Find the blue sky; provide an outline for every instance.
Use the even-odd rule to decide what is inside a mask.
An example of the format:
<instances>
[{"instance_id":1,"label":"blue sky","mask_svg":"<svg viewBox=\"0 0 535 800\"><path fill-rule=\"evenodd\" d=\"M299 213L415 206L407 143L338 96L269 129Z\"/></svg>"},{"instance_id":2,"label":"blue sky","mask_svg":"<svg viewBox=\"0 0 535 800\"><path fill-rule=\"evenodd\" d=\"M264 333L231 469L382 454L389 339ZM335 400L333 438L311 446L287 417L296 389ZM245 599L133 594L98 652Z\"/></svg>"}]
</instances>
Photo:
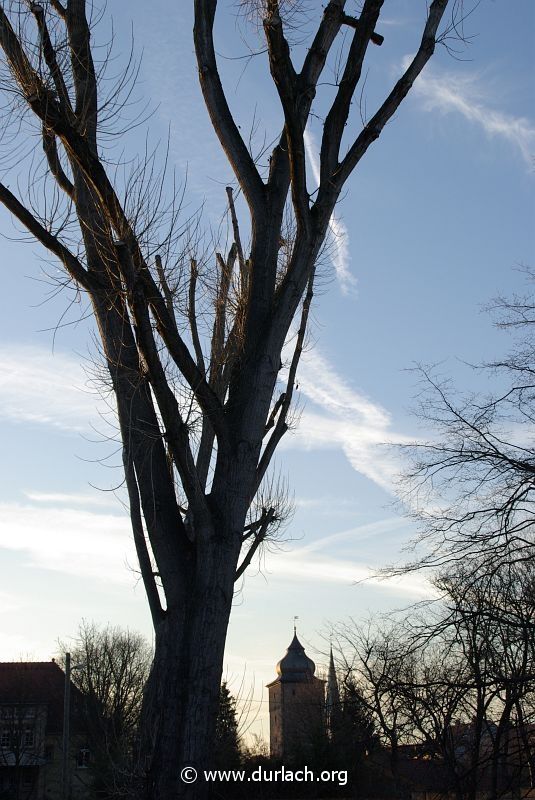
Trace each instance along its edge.
<instances>
[{"instance_id":1,"label":"blue sky","mask_svg":"<svg viewBox=\"0 0 535 800\"><path fill-rule=\"evenodd\" d=\"M472 42L457 60L441 48L393 121L359 166L337 211L335 247L314 309L309 346L299 375L301 423L282 445L276 461L294 493L296 510L283 552L268 554L258 575L253 568L237 594L224 669L236 686L254 683L257 700L289 642L293 615L310 653L321 664L329 623L402 606L427 592L424 577L412 576L399 584L355 583L372 568L397 558L414 531L395 506L395 478L401 458L381 443L425 435L410 412L416 390L413 363L441 363L441 370L476 390L488 390L487 378L473 375L461 362L478 362L505 350L509 342L480 310L493 296L523 289L519 265L534 265L533 196L535 146L533 37L535 8L530 0L484 0L465 23ZM3 455L0 466L0 659L52 656L58 639L73 635L81 618L129 626L150 635L150 625L121 498L120 454L114 436L113 416L86 373L93 350L91 320L75 321L85 313L84 302L67 311L68 326L53 330L69 303L64 295L46 301L38 246L11 240L19 235L2 209L0 223L4 289L0 298L0 431ZM149 16L141 0L124 5L112 0L107 7L115 22L117 53L127 53L132 22L137 52L142 54L138 95L151 98L150 139L164 141L170 130L170 160L180 178L187 176L189 209L204 203L206 224L218 228L224 208L224 186L233 180L202 105L192 52L190 3L153 0ZM244 132L256 119L258 142L280 128L280 113L262 54L251 61L228 59L246 52L229 2L218 33L218 51L231 105ZM414 50L424 2L392 0L385 3L384 46L371 50L365 95L368 114ZM312 187L320 125L313 119L307 136ZM122 143L133 151L144 146L143 130ZM267 734L265 702L255 727Z\"/></svg>"}]
</instances>

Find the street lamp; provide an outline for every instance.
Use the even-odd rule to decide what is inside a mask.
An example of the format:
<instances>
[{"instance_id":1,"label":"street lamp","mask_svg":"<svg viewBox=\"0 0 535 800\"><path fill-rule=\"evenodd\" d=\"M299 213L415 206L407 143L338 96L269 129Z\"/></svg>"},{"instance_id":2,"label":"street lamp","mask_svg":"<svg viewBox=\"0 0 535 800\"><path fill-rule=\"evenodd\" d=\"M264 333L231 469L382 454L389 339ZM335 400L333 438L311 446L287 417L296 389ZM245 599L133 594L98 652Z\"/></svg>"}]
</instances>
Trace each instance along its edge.
<instances>
[{"instance_id":1,"label":"street lamp","mask_svg":"<svg viewBox=\"0 0 535 800\"><path fill-rule=\"evenodd\" d=\"M68 651L65 655L65 673L64 696L63 721L62 761L62 800L70 800L70 783L69 756L70 734L70 712L71 660L71 655Z\"/></svg>"},{"instance_id":2,"label":"street lamp","mask_svg":"<svg viewBox=\"0 0 535 800\"><path fill-rule=\"evenodd\" d=\"M71 665L71 653L65 652L65 672L64 695L63 720L62 757L61 784L61 800L70 800L70 779L71 775L69 767L70 737L70 715L71 693L71 674L73 670L83 668L83 664Z\"/></svg>"}]
</instances>

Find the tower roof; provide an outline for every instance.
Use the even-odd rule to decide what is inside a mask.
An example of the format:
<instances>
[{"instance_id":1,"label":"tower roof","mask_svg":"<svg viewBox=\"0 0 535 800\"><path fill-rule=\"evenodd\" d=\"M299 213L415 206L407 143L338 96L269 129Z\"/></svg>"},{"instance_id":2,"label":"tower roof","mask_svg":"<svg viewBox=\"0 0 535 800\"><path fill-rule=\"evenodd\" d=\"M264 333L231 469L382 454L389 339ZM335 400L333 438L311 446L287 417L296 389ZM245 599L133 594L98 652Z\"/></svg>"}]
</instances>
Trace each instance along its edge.
<instances>
[{"instance_id":1,"label":"tower roof","mask_svg":"<svg viewBox=\"0 0 535 800\"><path fill-rule=\"evenodd\" d=\"M335 717L340 705L340 699L339 690L334 661L332 646L330 647L330 657L326 693L326 713L327 723L329 731L329 735L332 735Z\"/></svg>"},{"instance_id":2,"label":"tower roof","mask_svg":"<svg viewBox=\"0 0 535 800\"><path fill-rule=\"evenodd\" d=\"M280 681L285 682L302 682L309 681L314 677L315 669L315 664L306 654L304 648L298 639L295 632L294 636L289 646L285 655L277 664L276 669Z\"/></svg>"}]
</instances>

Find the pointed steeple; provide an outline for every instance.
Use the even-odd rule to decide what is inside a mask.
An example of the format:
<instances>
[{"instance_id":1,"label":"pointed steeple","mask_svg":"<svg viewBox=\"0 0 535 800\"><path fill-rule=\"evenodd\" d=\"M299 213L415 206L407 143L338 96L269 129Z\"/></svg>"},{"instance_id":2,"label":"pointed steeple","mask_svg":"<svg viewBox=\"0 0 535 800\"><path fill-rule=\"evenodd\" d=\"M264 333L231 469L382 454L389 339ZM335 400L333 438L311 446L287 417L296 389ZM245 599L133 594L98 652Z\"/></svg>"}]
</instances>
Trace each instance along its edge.
<instances>
[{"instance_id":1,"label":"pointed steeple","mask_svg":"<svg viewBox=\"0 0 535 800\"><path fill-rule=\"evenodd\" d=\"M333 655L332 646L330 647L330 658L327 682L326 691L326 703L325 707L327 730L330 738L332 738L334 719L340 708L340 696Z\"/></svg>"}]
</instances>

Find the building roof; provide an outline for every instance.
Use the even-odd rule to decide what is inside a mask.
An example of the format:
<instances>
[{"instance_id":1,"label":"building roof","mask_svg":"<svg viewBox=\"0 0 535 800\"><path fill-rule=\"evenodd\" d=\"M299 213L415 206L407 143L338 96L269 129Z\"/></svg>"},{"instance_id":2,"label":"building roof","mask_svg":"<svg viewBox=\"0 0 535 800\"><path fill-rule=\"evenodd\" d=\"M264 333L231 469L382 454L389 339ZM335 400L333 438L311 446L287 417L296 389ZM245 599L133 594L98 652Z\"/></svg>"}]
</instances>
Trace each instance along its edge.
<instances>
[{"instance_id":1,"label":"building roof","mask_svg":"<svg viewBox=\"0 0 535 800\"><path fill-rule=\"evenodd\" d=\"M46 727L48 733L54 733L61 732L63 725L63 708L65 684L65 674L56 662L0 662L0 705L47 705L47 720ZM79 716L81 694L77 688L71 682L71 697L73 716L75 720Z\"/></svg>"},{"instance_id":2,"label":"building roof","mask_svg":"<svg viewBox=\"0 0 535 800\"><path fill-rule=\"evenodd\" d=\"M306 654L304 648L294 632L294 636L290 644L284 657L280 660L276 666L276 671L279 677L276 681L285 682L308 682L314 679L315 668L315 664Z\"/></svg>"}]
</instances>

